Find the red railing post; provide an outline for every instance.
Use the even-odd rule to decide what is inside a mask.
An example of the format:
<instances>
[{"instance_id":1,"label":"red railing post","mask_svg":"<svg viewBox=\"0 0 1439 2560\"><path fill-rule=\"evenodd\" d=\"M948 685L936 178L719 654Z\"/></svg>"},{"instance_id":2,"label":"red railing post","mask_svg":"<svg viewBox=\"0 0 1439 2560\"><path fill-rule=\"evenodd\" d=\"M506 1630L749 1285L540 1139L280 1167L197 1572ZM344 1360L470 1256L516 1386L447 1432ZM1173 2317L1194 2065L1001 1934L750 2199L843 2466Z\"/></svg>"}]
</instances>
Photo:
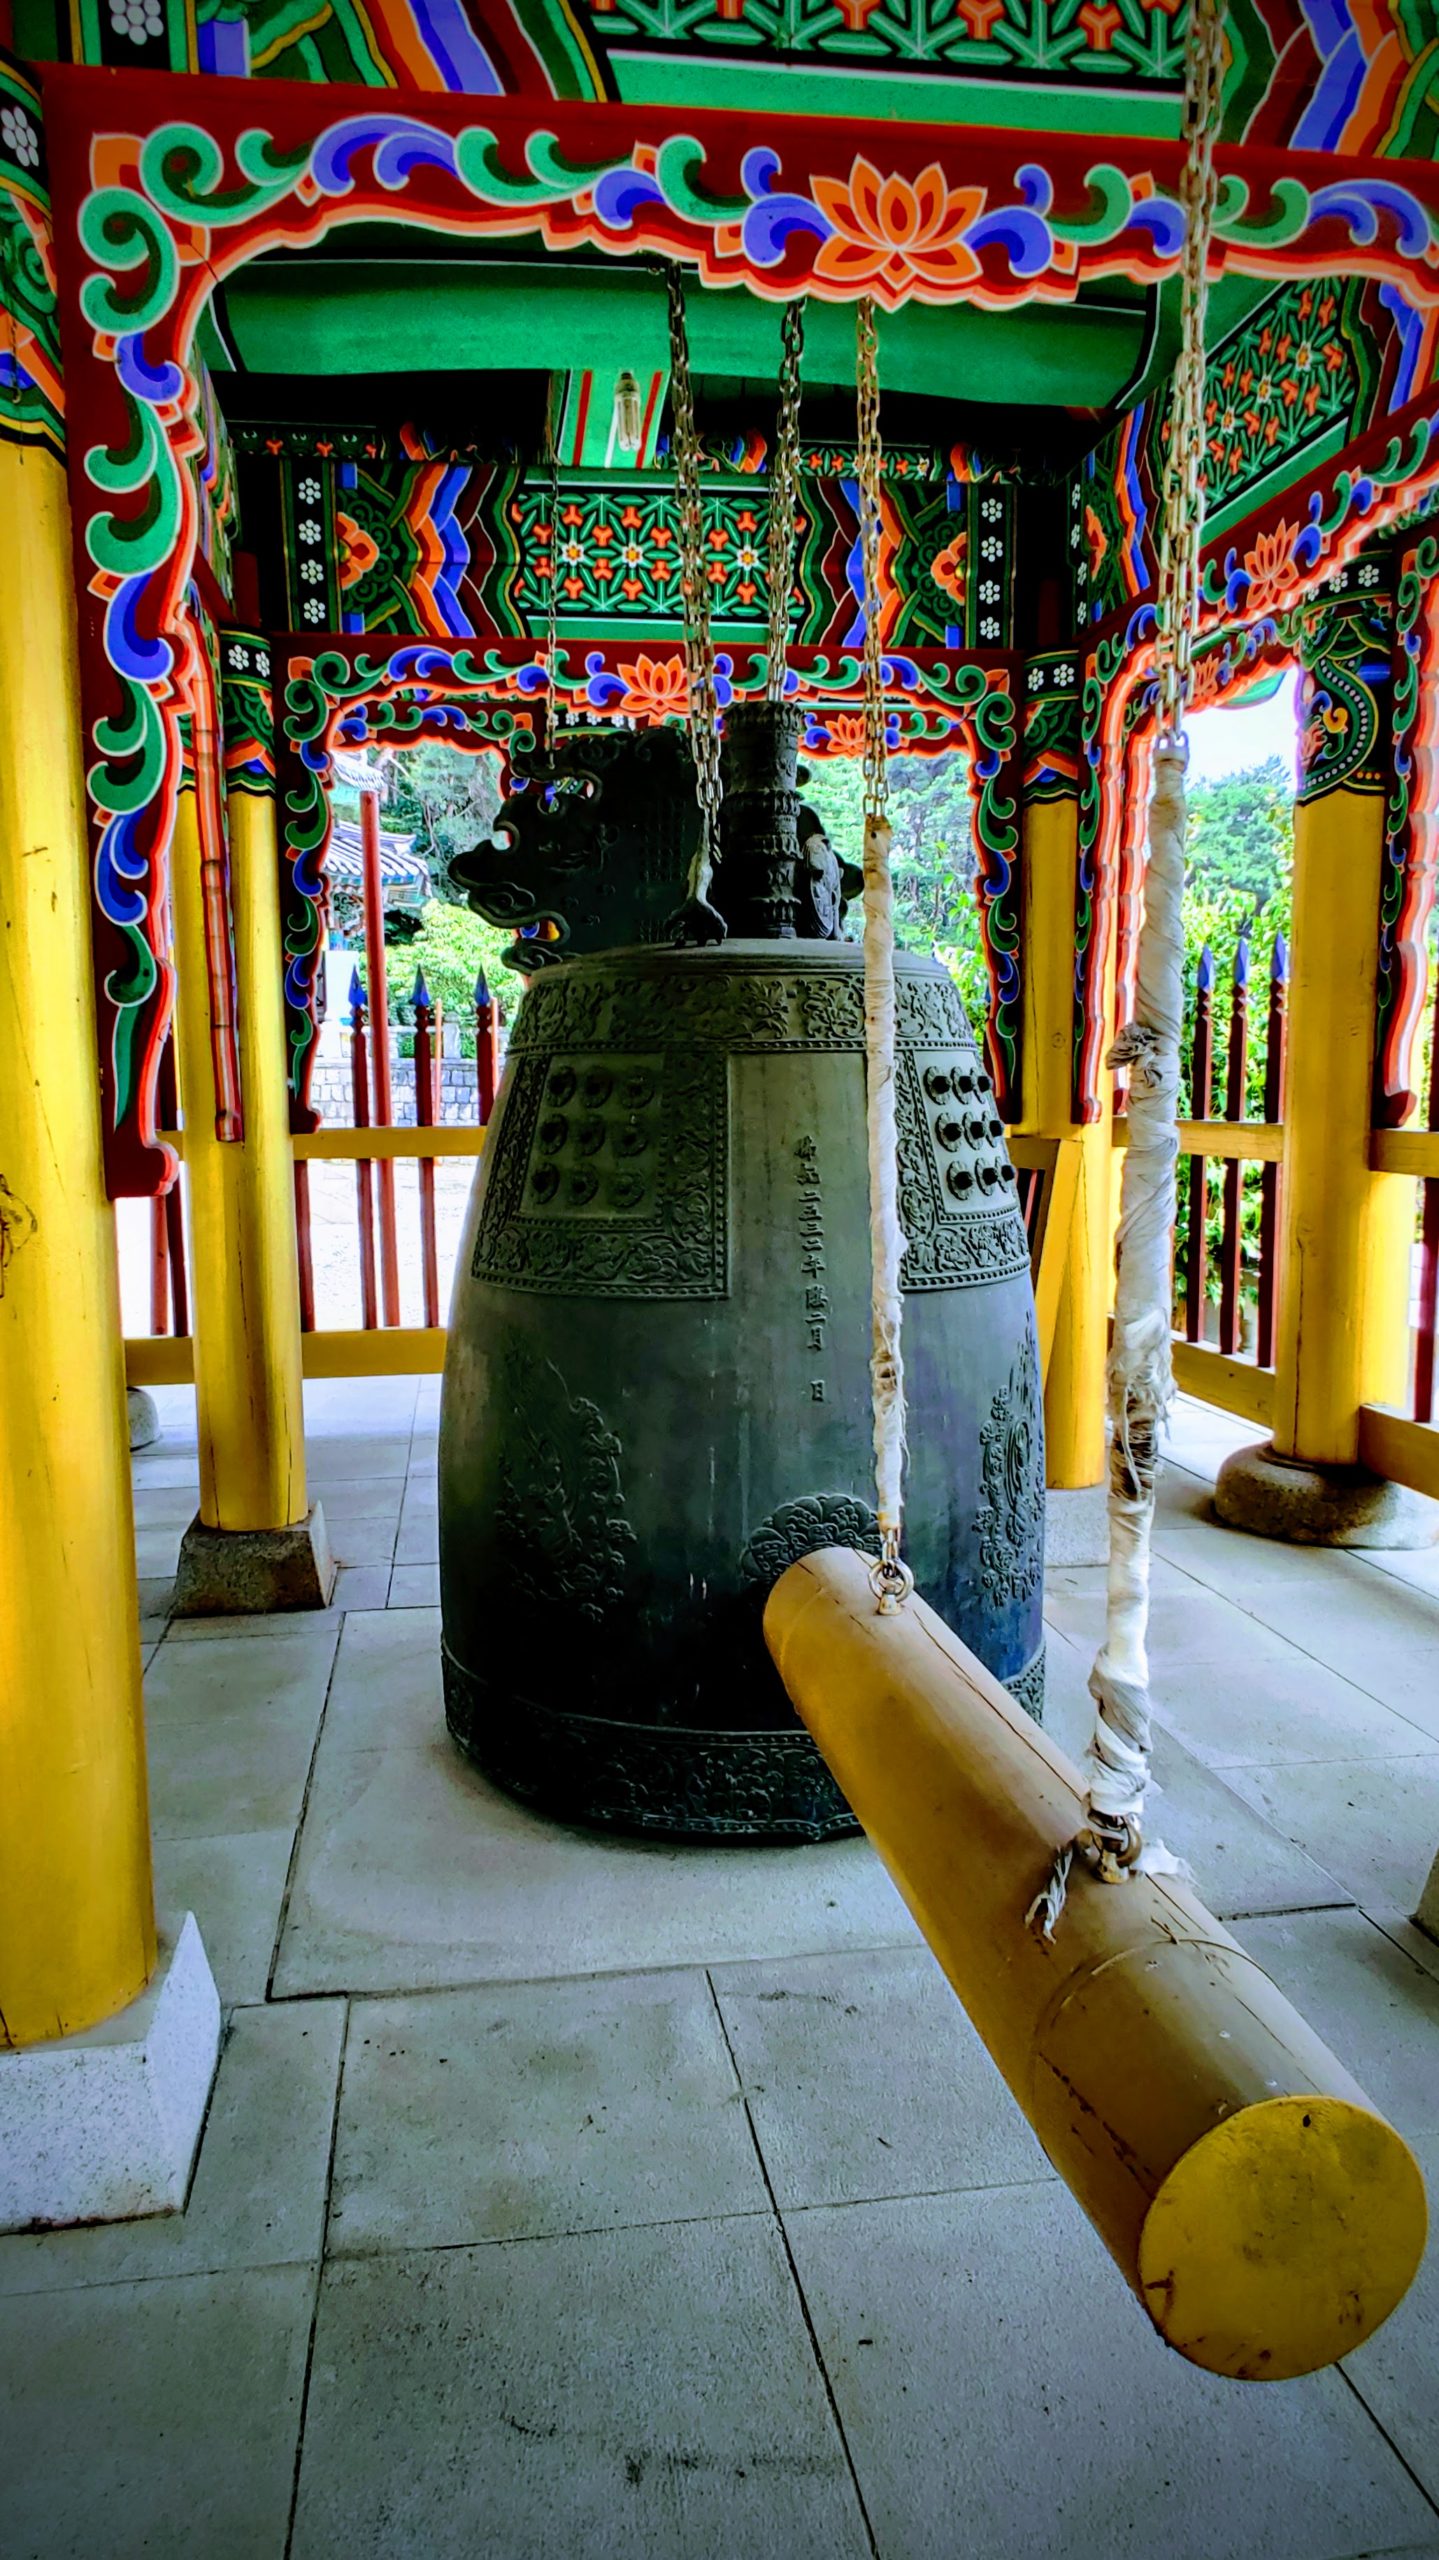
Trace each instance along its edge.
<instances>
[{"instance_id":1,"label":"red railing post","mask_svg":"<svg viewBox=\"0 0 1439 2560\"><path fill-rule=\"evenodd\" d=\"M1423 1185L1423 1196L1415 1364L1414 1419L1426 1423L1433 1421L1436 1354L1436 1330L1439 1326L1439 1178L1427 1177ZM1429 1094L1428 1125L1431 1131L1439 1128L1439 988L1436 988Z\"/></svg>"},{"instance_id":2,"label":"red railing post","mask_svg":"<svg viewBox=\"0 0 1439 2560\"><path fill-rule=\"evenodd\" d=\"M315 1310L309 1167L308 1160L298 1159L293 1167L299 1292L300 1326L303 1334L315 1331Z\"/></svg>"},{"instance_id":3,"label":"red railing post","mask_svg":"<svg viewBox=\"0 0 1439 2560\"><path fill-rule=\"evenodd\" d=\"M1191 1342L1204 1342L1207 1287L1207 1162L1201 1154L1190 1157L1188 1181L1188 1243L1186 1277L1186 1338ZM1201 1122L1211 1117L1213 1070L1213 1034L1212 997L1215 969L1213 953L1207 944L1202 949L1197 966L1195 1023L1191 1059L1190 1117Z\"/></svg>"},{"instance_id":4,"label":"red railing post","mask_svg":"<svg viewBox=\"0 0 1439 2560\"><path fill-rule=\"evenodd\" d=\"M187 1276L182 1185L183 1173L178 1173L168 1192L152 1202L151 1239L151 1333L156 1336L169 1332L180 1338L189 1332ZM157 1113L160 1127L173 1130L179 1117L173 1039L169 1039L162 1052L157 1081Z\"/></svg>"},{"instance_id":5,"label":"red railing post","mask_svg":"<svg viewBox=\"0 0 1439 2560\"><path fill-rule=\"evenodd\" d=\"M422 972L417 969L412 998L415 1018L414 1044L416 1127L427 1128L435 1125L434 1040L437 1017ZM422 1251L424 1321L427 1327L436 1328L440 1323L435 1198L435 1159L421 1156L417 1163Z\"/></svg>"},{"instance_id":6,"label":"red railing post","mask_svg":"<svg viewBox=\"0 0 1439 2560\"><path fill-rule=\"evenodd\" d=\"M1261 1190L1256 1358L1261 1368L1274 1366L1279 1252L1280 1163L1264 1162L1261 1171ZM1270 1125L1282 1124L1284 1114L1289 956L1286 938L1277 933L1272 952L1266 1034L1264 1119Z\"/></svg>"},{"instance_id":7,"label":"red railing post","mask_svg":"<svg viewBox=\"0 0 1439 2560\"><path fill-rule=\"evenodd\" d=\"M372 1162L368 1158L356 1158L356 1191L361 1273L362 1323L367 1330L378 1326ZM351 1013L351 1062L354 1124L357 1129L371 1126L366 1034L366 998L357 970L352 970L349 994Z\"/></svg>"},{"instance_id":8,"label":"red railing post","mask_svg":"<svg viewBox=\"0 0 1439 2560\"><path fill-rule=\"evenodd\" d=\"M386 1129L394 1125L389 1050L389 1017L383 912L383 892L378 793L367 790L360 793L365 938L372 1061L373 1125ZM387 1326L400 1325L401 1309L393 1160L381 1157L376 1164L384 1319Z\"/></svg>"},{"instance_id":9,"label":"red railing post","mask_svg":"<svg viewBox=\"0 0 1439 2560\"><path fill-rule=\"evenodd\" d=\"M1221 1239L1219 1350L1231 1356L1239 1351L1241 1335L1243 1164L1233 1157L1226 1162L1223 1189L1223 1219ZM1230 1123L1245 1119L1248 1064L1248 994L1249 948L1247 938L1240 937L1234 957L1227 1050L1225 1116Z\"/></svg>"},{"instance_id":10,"label":"red railing post","mask_svg":"<svg viewBox=\"0 0 1439 2560\"><path fill-rule=\"evenodd\" d=\"M476 1014L476 1074L479 1125L487 1126L493 1111L499 1079L499 1010L482 970L476 980L474 995Z\"/></svg>"}]
</instances>

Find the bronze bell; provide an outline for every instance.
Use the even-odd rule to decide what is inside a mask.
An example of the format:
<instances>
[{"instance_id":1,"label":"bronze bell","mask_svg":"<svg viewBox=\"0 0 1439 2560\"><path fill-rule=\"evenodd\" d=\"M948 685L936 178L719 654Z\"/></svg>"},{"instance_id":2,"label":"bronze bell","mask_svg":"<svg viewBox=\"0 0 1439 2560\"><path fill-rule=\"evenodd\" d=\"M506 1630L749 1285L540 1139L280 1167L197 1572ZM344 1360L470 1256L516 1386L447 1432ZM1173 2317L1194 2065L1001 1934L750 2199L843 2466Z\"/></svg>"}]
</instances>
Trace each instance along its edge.
<instances>
[{"instance_id":1,"label":"bronze bell","mask_svg":"<svg viewBox=\"0 0 1439 2560\"><path fill-rule=\"evenodd\" d=\"M549 962L524 994L461 1248L446 1365L439 1455L446 1712L455 1739L500 1786L559 1818L681 1838L804 1841L850 1830L853 1818L784 1695L761 1638L762 1603L781 1569L812 1547L843 1542L874 1553L862 951L856 943L820 937L802 866L797 713L762 704L729 716L724 854L712 893L732 932L724 944L688 950L643 943ZM937 961L900 954L898 1103L909 1407L906 1551L920 1591L1036 1715L1042 1696L1043 1449L1041 1404L1027 1240L991 1094L957 990ZM685 865L675 848L672 908L680 903Z\"/></svg>"}]
</instances>

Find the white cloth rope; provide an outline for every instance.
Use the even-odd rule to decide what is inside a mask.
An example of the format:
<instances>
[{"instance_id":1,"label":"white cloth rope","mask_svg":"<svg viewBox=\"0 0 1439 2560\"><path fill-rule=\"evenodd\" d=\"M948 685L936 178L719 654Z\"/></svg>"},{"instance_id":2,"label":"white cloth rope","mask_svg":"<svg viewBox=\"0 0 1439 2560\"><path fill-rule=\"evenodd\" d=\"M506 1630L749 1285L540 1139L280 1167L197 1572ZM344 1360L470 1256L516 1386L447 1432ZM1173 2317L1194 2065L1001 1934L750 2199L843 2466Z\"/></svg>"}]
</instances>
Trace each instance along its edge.
<instances>
[{"instance_id":1,"label":"white cloth rope","mask_svg":"<svg viewBox=\"0 0 1439 2560\"><path fill-rule=\"evenodd\" d=\"M1108 1883L1134 1872L1175 1872L1178 1864L1159 1843L1144 1843L1141 1825L1150 1778L1151 1728L1148 1652L1150 1559L1159 1441L1173 1395L1171 1340L1172 1242L1176 1216L1186 818L1184 721L1198 603L1205 453L1203 409L1208 256L1216 198L1214 145L1220 125L1224 58L1222 0L1191 0L1186 57L1184 211L1180 350L1174 377L1162 500L1155 667L1160 724L1149 813L1149 846L1139 938L1135 1014L1109 1051L1105 1066L1129 1070L1128 1137L1123 1163L1108 1401L1112 1429L1108 1498L1109 1553L1105 1636L1089 1678L1097 1712L1085 1764L1087 1823L1060 1852L1026 1919L1049 1939L1060 1919L1076 1852Z\"/></svg>"},{"instance_id":2,"label":"white cloth rope","mask_svg":"<svg viewBox=\"0 0 1439 2560\"><path fill-rule=\"evenodd\" d=\"M863 849L864 973L872 1306L871 1378L878 1521L883 1549L898 1540L902 1522L902 1483L905 1448L905 1403L902 1346L901 1264L906 1244L899 1218L896 1110L896 997L894 963L894 909L889 823L882 816L866 818Z\"/></svg>"},{"instance_id":3,"label":"white cloth rope","mask_svg":"<svg viewBox=\"0 0 1439 2560\"><path fill-rule=\"evenodd\" d=\"M1129 1071L1128 1138L1123 1163L1109 1403L1112 1427L1106 1634L1088 1683L1099 1710L1085 1765L1091 1814L1138 1826L1149 1778L1150 1720L1147 1648L1151 1535L1160 1431L1173 1397L1170 1308L1172 1237L1175 1217L1182 1012L1185 756L1182 745L1164 744L1155 753L1136 1016L1110 1049L1106 1064Z\"/></svg>"},{"instance_id":4,"label":"white cloth rope","mask_svg":"<svg viewBox=\"0 0 1439 2560\"><path fill-rule=\"evenodd\" d=\"M901 1265L906 1243L900 1222L896 1114L896 1013L894 903L887 797L887 749L879 585L882 455L880 432L877 337L873 302L861 298L856 311L857 465L864 611L863 668L865 813L863 850L864 982L871 1263L871 1382L877 1507L881 1554L873 1576L879 1612L887 1615L902 1606L914 1584L900 1557L906 1407L902 1347Z\"/></svg>"}]
</instances>

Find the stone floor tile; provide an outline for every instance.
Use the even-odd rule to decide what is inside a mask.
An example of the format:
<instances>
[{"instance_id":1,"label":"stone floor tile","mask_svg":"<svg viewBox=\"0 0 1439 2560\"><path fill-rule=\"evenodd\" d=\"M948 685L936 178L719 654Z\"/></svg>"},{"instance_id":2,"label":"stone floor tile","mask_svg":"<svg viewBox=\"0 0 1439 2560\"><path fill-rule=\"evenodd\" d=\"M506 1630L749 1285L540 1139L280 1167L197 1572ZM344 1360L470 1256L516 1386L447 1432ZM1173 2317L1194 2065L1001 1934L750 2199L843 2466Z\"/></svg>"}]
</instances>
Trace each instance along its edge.
<instances>
[{"instance_id":1,"label":"stone floor tile","mask_svg":"<svg viewBox=\"0 0 1439 2560\"><path fill-rule=\"evenodd\" d=\"M1081 2551L1124 2560L1326 2560L1423 2538L1434 2514L1337 2373L1261 2389L1202 2374L1163 2346L1067 2191L1054 2182L1004 2190L796 2212L786 2218L790 2242L882 2560L928 2560L959 2552L1038 2560Z\"/></svg>"},{"instance_id":2,"label":"stone floor tile","mask_svg":"<svg viewBox=\"0 0 1439 2560\"><path fill-rule=\"evenodd\" d=\"M445 1732L439 1655L440 1623L438 1607L406 1607L400 1619L387 1615L385 1598L371 1610L351 1609L346 1616L329 1695L327 1722L335 1748L386 1747L399 1741L426 1748Z\"/></svg>"},{"instance_id":3,"label":"stone floor tile","mask_svg":"<svg viewBox=\"0 0 1439 2560\"><path fill-rule=\"evenodd\" d=\"M0 2238L0 2294L37 2292L316 2260L322 2248L327 2176L345 2016L343 2000L236 2009L230 2022L185 2211L124 2223Z\"/></svg>"},{"instance_id":4,"label":"stone floor tile","mask_svg":"<svg viewBox=\"0 0 1439 2560\"><path fill-rule=\"evenodd\" d=\"M337 1574L331 1605L335 1612L381 1610L387 1605L391 1576L391 1568L383 1563L372 1565L341 1568Z\"/></svg>"},{"instance_id":5,"label":"stone floor tile","mask_svg":"<svg viewBox=\"0 0 1439 2560\"><path fill-rule=\"evenodd\" d=\"M383 1568L388 1588L388 1570L393 1561L397 1521L397 1513L383 1516L337 1520L327 1524L332 1552L341 1569Z\"/></svg>"},{"instance_id":6,"label":"stone floor tile","mask_svg":"<svg viewBox=\"0 0 1439 2560\"><path fill-rule=\"evenodd\" d=\"M12 2560L225 2560L278 2560L284 2550L315 2280L307 2266L276 2267L98 2287L0 2302L0 2365L7 2379L0 2434L5 2488L4 2542Z\"/></svg>"},{"instance_id":7,"label":"stone floor tile","mask_svg":"<svg viewBox=\"0 0 1439 2560\"><path fill-rule=\"evenodd\" d=\"M170 1621L165 1615L141 1617L139 1624L139 1637L143 1659L148 1663L155 1649L164 1639L169 1629Z\"/></svg>"},{"instance_id":8,"label":"stone floor tile","mask_svg":"<svg viewBox=\"0 0 1439 2560\"><path fill-rule=\"evenodd\" d=\"M1274 1763L1364 1758L1384 1759L1433 1753L1434 1741L1418 1725L1317 1660L1255 1627L1256 1642L1239 1634L1230 1660L1187 1661L1161 1644L1150 1654L1154 1713L1197 1759L1217 1771Z\"/></svg>"},{"instance_id":9,"label":"stone floor tile","mask_svg":"<svg viewBox=\"0 0 1439 2560\"><path fill-rule=\"evenodd\" d=\"M1355 1551L1356 1559L1369 1569L1419 1590L1439 1595L1439 1543L1411 1551L1367 1550Z\"/></svg>"},{"instance_id":10,"label":"stone floor tile","mask_svg":"<svg viewBox=\"0 0 1439 2560\"><path fill-rule=\"evenodd\" d=\"M931 1955L919 1947L715 1967L713 1981L759 2143L780 2207L1016 2183L1052 2174L1035 2139Z\"/></svg>"},{"instance_id":11,"label":"stone floor tile","mask_svg":"<svg viewBox=\"0 0 1439 2560\"><path fill-rule=\"evenodd\" d=\"M1350 1910L1257 1918L1236 1924L1235 1934L1374 2100L1412 2144L1439 2136L1439 1984L1361 1912Z\"/></svg>"},{"instance_id":12,"label":"stone floor tile","mask_svg":"<svg viewBox=\"0 0 1439 2560\"><path fill-rule=\"evenodd\" d=\"M223 1619L179 1622L205 1631L202 1638L175 1629L146 1687L147 1721L152 1732L161 1725L247 1718L259 1711L276 1716L288 1712L313 1726L323 1704L340 1632L339 1621L329 1612L311 1612L274 1621L248 1622Z\"/></svg>"},{"instance_id":13,"label":"stone floor tile","mask_svg":"<svg viewBox=\"0 0 1439 2560\"><path fill-rule=\"evenodd\" d=\"M1229 1770L1225 1781L1288 1838L1322 1861L1361 1904L1412 1910L1431 1865L1439 1835L1439 1754L1382 1761L1319 1762Z\"/></svg>"},{"instance_id":14,"label":"stone floor tile","mask_svg":"<svg viewBox=\"0 0 1439 2560\"><path fill-rule=\"evenodd\" d=\"M253 2004L265 2001L294 1838L293 1824L230 1835L157 1839L153 1845L157 1906L168 1911L193 1911L223 2006Z\"/></svg>"},{"instance_id":15,"label":"stone floor tile","mask_svg":"<svg viewBox=\"0 0 1439 2560\"><path fill-rule=\"evenodd\" d=\"M292 1705L216 1715L197 1721L163 1718L149 1728L148 1747L152 1831L157 1842L294 1828L300 1817L320 1712L318 1700L311 1714L300 1715ZM210 1649L181 1647L175 1653L186 1666L206 1660ZM165 1667L168 1648L160 1647L151 1677Z\"/></svg>"},{"instance_id":16,"label":"stone floor tile","mask_svg":"<svg viewBox=\"0 0 1439 2560\"><path fill-rule=\"evenodd\" d=\"M331 2263L322 2288L293 2542L294 2560L561 2560L864 2560L870 2547L773 2221L757 2218Z\"/></svg>"},{"instance_id":17,"label":"stone floor tile","mask_svg":"<svg viewBox=\"0 0 1439 2560\"><path fill-rule=\"evenodd\" d=\"M405 1479L410 1460L410 1439L407 1433L397 1432L383 1436L340 1433L322 1438L307 1438L307 1477L313 1490L329 1509L330 1500L351 1481L382 1482L398 1487Z\"/></svg>"},{"instance_id":18,"label":"stone floor tile","mask_svg":"<svg viewBox=\"0 0 1439 2560\"><path fill-rule=\"evenodd\" d=\"M1103 1562L1086 1565L1047 1565L1044 1578L1047 1616L1051 1597L1061 1598L1089 1596L1103 1602L1106 1590L1107 1568ZM1151 1590L1157 1596L1171 1592L1192 1592L1192 1579L1162 1557L1152 1559ZM1060 1628L1066 1623L1061 1612L1056 1610L1051 1621Z\"/></svg>"},{"instance_id":19,"label":"stone floor tile","mask_svg":"<svg viewBox=\"0 0 1439 2560\"><path fill-rule=\"evenodd\" d=\"M444 1992L354 2004L338 2126L329 2246L347 2252L498 2240L768 2211L767 2193L720 2023L703 1973L689 1971Z\"/></svg>"},{"instance_id":20,"label":"stone floor tile","mask_svg":"<svg viewBox=\"0 0 1439 2560\"><path fill-rule=\"evenodd\" d=\"M1340 1674L1426 1734L1432 1747L1439 1735L1439 1595L1376 1573L1350 1556L1335 1555L1320 1586L1283 1582L1265 1584L1256 1594L1238 1586L1235 1597L1299 1652L1300 1657Z\"/></svg>"},{"instance_id":21,"label":"stone floor tile","mask_svg":"<svg viewBox=\"0 0 1439 2560\"><path fill-rule=\"evenodd\" d=\"M363 1521L376 1520L398 1523L407 1480L403 1473L391 1476L365 1476L350 1473L321 1489L320 1496L328 1525L341 1527Z\"/></svg>"},{"instance_id":22,"label":"stone floor tile","mask_svg":"<svg viewBox=\"0 0 1439 2560\"><path fill-rule=\"evenodd\" d=\"M438 1608L440 1599L439 1570L438 1563L408 1564L397 1562L391 1573L387 1604L392 1609Z\"/></svg>"},{"instance_id":23,"label":"stone floor tile","mask_svg":"<svg viewBox=\"0 0 1439 2560\"><path fill-rule=\"evenodd\" d=\"M141 1581L160 1580L172 1586L177 1568L183 1524L178 1524L171 1528L137 1528L135 1541L137 1574Z\"/></svg>"},{"instance_id":24,"label":"stone floor tile","mask_svg":"<svg viewBox=\"0 0 1439 2560\"><path fill-rule=\"evenodd\" d=\"M181 1532L188 1527L198 1508L198 1491L196 1483L187 1480L184 1484L170 1486L136 1482L131 1491L136 1529L147 1531L169 1529Z\"/></svg>"},{"instance_id":25,"label":"stone floor tile","mask_svg":"<svg viewBox=\"0 0 1439 2560\"><path fill-rule=\"evenodd\" d=\"M398 1565L438 1564L438 1510L437 1493L433 1483L409 1478L394 1555Z\"/></svg>"},{"instance_id":26,"label":"stone floor tile","mask_svg":"<svg viewBox=\"0 0 1439 2560\"><path fill-rule=\"evenodd\" d=\"M276 1976L280 1994L341 1988L387 1991L527 1976L537 1978L915 1941L918 1934L873 1853L861 1839L806 1849L673 1847L569 1830L512 1804L477 1774L438 1728L425 1746L350 1751L328 1737L317 1757ZM397 1630L412 1624L412 1612L390 1612L386 1623Z\"/></svg>"},{"instance_id":27,"label":"stone floor tile","mask_svg":"<svg viewBox=\"0 0 1439 2560\"><path fill-rule=\"evenodd\" d=\"M1351 1899L1353 1890L1313 1854L1308 1854L1239 1792L1237 1785L1207 1769L1161 1726L1155 1726L1148 1830L1191 1867L1195 1889L1217 1916L1331 1905ZM1093 1722L1093 1703L1087 1688L1088 1657L1054 1634L1048 1648L1045 1729L1076 1764L1082 1756Z\"/></svg>"},{"instance_id":28,"label":"stone floor tile","mask_svg":"<svg viewBox=\"0 0 1439 2560\"><path fill-rule=\"evenodd\" d=\"M175 1618L169 1630L174 1641L186 1643L265 1638L278 1641L323 1639L332 1653L338 1638L338 1627L332 1612L320 1609L299 1609L285 1612Z\"/></svg>"},{"instance_id":29,"label":"stone floor tile","mask_svg":"<svg viewBox=\"0 0 1439 2560\"><path fill-rule=\"evenodd\" d=\"M187 1487L193 1496L192 1508L198 1505L199 1477L197 1458L186 1451L172 1453L163 1439L150 1448L132 1455L132 1480L137 1493L142 1488Z\"/></svg>"},{"instance_id":30,"label":"stone floor tile","mask_svg":"<svg viewBox=\"0 0 1439 2560\"><path fill-rule=\"evenodd\" d=\"M142 1621L148 1618L166 1616L173 1593L174 1575L145 1576L138 1579L139 1604Z\"/></svg>"},{"instance_id":31,"label":"stone floor tile","mask_svg":"<svg viewBox=\"0 0 1439 2560\"><path fill-rule=\"evenodd\" d=\"M1439 1980L1439 1943L1424 1930L1419 1928L1408 1914L1370 1905L1364 1915L1432 1978Z\"/></svg>"},{"instance_id":32,"label":"stone floor tile","mask_svg":"<svg viewBox=\"0 0 1439 2560\"><path fill-rule=\"evenodd\" d=\"M1241 1648L1257 1649L1268 1660L1282 1654L1282 1644L1222 1595L1171 1566L1152 1582L1148 1635L1154 1658L1230 1665ZM1104 1637L1106 1609L1105 1568L1095 1568L1083 1578L1088 1587L1079 1591L1045 1588L1045 1614L1050 1624L1093 1657Z\"/></svg>"}]
</instances>

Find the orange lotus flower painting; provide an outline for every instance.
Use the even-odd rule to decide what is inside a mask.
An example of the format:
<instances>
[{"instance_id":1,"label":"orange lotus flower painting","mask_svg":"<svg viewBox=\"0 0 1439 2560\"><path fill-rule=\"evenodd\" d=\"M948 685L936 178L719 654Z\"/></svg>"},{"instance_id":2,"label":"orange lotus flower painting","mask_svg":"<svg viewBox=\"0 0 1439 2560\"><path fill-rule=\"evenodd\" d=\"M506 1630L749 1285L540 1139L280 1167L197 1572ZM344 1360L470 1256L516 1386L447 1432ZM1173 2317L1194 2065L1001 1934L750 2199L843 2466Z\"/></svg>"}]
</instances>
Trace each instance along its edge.
<instances>
[{"instance_id":1,"label":"orange lotus flower painting","mask_svg":"<svg viewBox=\"0 0 1439 2560\"><path fill-rule=\"evenodd\" d=\"M655 722L686 712L688 704L687 674L684 662L679 656L661 660L641 654L632 662L622 662L617 670L626 688L620 707L624 714L643 717Z\"/></svg>"},{"instance_id":2,"label":"orange lotus flower painting","mask_svg":"<svg viewBox=\"0 0 1439 2560\"><path fill-rule=\"evenodd\" d=\"M980 276L980 265L962 237L985 206L984 188L951 188L939 164L931 164L912 182L899 174L884 178L864 156L856 156L848 182L817 176L812 181L813 195L834 229L820 248L814 270L817 284L826 280L851 290L867 286L878 299L893 308L915 285L947 290Z\"/></svg>"}]
</instances>

